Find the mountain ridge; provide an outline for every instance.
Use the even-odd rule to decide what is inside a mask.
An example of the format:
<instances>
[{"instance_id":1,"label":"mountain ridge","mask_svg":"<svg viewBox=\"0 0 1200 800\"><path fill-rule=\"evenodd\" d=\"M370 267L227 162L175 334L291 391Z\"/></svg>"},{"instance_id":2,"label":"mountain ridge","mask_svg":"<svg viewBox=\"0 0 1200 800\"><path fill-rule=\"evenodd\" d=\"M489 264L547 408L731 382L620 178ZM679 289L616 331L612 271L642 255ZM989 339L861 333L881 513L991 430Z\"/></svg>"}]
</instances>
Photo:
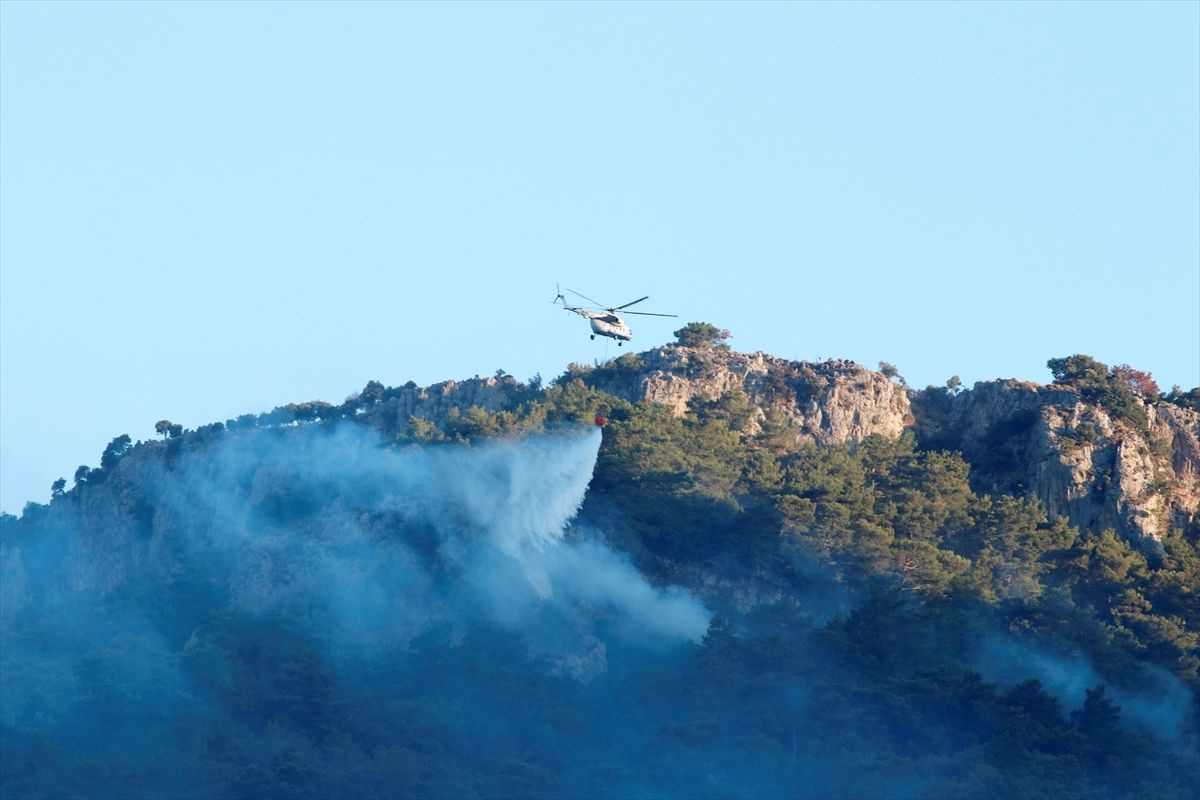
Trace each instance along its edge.
<instances>
[{"instance_id":1,"label":"mountain ridge","mask_svg":"<svg viewBox=\"0 0 1200 800\"><path fill-rule=\"evenodd\" d=\"M573 365L547 386L505 375L390 388L373 381L342 403L300 402L187 431L166 419L154 426L162 441L111 440L97 468L80 467L72 490L57 481L52 501L0 519L0 782L6 796L394 797L399 785L422 797L702 796L893 797L1193 796L1200 673L1199 532L1185 505L1144 507L1168 526L1160 538L1111 526L1142 502L1190 487L1195 411L1135 399L1094 362L1071 362L1086 379L1046 386L1009 381L911 391L886 364L878 372L846 361L802 362L711 347L667 346L591 367ZM1154 493L1134 480L1172 464ZM1067 502L1053 512L1037 493L1054 490Z\"/></svg>"},{"instance_id":2,"label":"mountain ridge","mask_svg":"<svg viewBox=\"0 0 1200 800\"><path fill-rule=\"evenodd\" d=\"M731 393L741 395L748 412L739 432L745 445L760 442L767 428L785 452L807 445L856 445L872 434L894 439L911 430L922 448L960 451L972 466L972 483L979 491L1018 494L1037 499L1051 515L1063 515L1079 528L1096 532L1109 528L1141 547L1155 549L1170 528L1200 525L1200 411L1158 399L1137 398L1148 424L1132 426L1070 386L1004 379L976 382L972 388L915 390L882 373L841 358L815 362L792 360L761 352L741 353L722 346L669 344L588 366L572 364L555 382L574 380L626 402L662 405L681 417L693 402L715 403ZM500 415L496 433L503 433L505 417L543 392L540 377L524 384L501 370L496 376L387 387L373 380L339 406L322 401L288 404L268 412L201 426L186 435L200 439L249 427L329 422L344 417L356 418L392 440L421 439L423 426L453 427L473 414Z\"/></svg>"},{"instance_id":3,"label":"mountain ridge","mask_svg":"<svg viewBox=\"0 0 1200 800\"><path fill-rule=\"evenodd\" d=\"M988 459L988 447L1018 448L1025 462L1007 466L1008 476L972 474L978 486L987 491L1016 491L1038 499L1052 514L1061 514L1083 529L1098 531L1108 527L1144 547L1156 547L1169 528L1195 525L1200 511L1200 412L1161 400L1138 399L1150 422L1143 430L1127 424L1070 387L996 378L956 392L909 389L882 374L847 360L794 361L759 352L748 354L721 348L666 345L636 354L627 354L594 367L572 366L563 376L630 402L662 404L681 417L693 400L715 402L728 392L742 392L751 410L744 431L751 441L766 425L783 426L792 446L855 444L874 434L896 439L906 430L914 430L922 447L962 451L971 464ZM406 435L413 417L442 425L453 409L466 414L473 407L492 413L510 411L529 398L527 388L509 376L437 383L425 388L411 386L371 409L366 420L387 435Z\"/></svg>"}]
</instances>

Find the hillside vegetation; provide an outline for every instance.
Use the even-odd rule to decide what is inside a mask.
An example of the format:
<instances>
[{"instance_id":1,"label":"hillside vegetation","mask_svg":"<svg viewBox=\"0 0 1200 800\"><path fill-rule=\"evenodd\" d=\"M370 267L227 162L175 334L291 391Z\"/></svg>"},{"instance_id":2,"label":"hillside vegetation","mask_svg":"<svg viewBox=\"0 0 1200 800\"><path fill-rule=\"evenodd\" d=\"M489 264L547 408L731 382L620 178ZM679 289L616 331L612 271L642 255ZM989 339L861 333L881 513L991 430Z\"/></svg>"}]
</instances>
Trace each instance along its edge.
<instances>
[{"instance_id":1,"label":"hillside vegetation","mask_svg":"<svg viewBox=\"0 0 1200 800\"><path fill-rule=\"evenodd\" d=\"M370 384L343 404L301 403L188 431L165 419L155 427L162 441L112 440L97 469L79 468L71 491L56 483L51 503L3 520L3 740L0 761L3 796L462 797L1199 797L1200 543L1188 446L1197 436L1196 391L1161 393L1146 374L1079 356L1049 362L1056 384L908 389L889 376L844 362L809 364L729 352L718 328L683 329L687 343L588 367L574 365L548 386L504 376L426 389ZM522 481L563 475L563 504L583 503L560 545L538 546L532 562L500 542L486 561L470 555L511 504L520 518ZM608 419L598 451L591 455L577 442L599 412ZM577 499L568 489L594 458L590 487ZM435 467L444 480L420 483Z\"/></svg>"}]
</instances>

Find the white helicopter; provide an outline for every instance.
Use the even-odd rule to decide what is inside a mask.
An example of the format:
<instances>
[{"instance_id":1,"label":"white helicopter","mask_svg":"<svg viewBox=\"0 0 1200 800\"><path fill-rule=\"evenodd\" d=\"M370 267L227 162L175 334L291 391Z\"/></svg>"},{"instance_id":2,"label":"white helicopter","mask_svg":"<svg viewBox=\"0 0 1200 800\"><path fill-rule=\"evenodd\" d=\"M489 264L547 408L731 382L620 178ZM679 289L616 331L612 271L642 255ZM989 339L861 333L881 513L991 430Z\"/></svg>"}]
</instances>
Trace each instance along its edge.
<instances>
[{"instance_id":1,"label":"white helicopter","mask_svg":"<svg viewBox=\"0 0 1200 800\"><path fill-rule=\"evenodd\" d=\"M604 307L596 301L570 289L566 290L594 304L592 307L578 307L568 305L562 291L556 287L558 293L552 303L560 303L565 310L570 311L588 319L593 332L590 338L594 340L597 335L605 336L616 340L619 347L623 342L632 340L633 334L629 327L616 312L646 300L646 296L617 307ZM626 314L667 317L675 317L678 315L633 311L625 311Z\"/></svg>"}]
</instances>

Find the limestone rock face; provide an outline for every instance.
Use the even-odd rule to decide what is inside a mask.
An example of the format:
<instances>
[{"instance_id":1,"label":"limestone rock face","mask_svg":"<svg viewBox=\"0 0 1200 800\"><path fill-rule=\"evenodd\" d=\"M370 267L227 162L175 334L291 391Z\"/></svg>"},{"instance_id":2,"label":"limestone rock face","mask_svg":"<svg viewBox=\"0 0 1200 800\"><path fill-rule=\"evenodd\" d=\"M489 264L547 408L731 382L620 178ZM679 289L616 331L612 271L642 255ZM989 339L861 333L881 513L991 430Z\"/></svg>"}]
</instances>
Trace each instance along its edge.
<instances>
[{"instance_id":1,"label":"limestone rock face","mask_svg":"<svg viewBox=\"0 0 1200 800\"><path fill-rule=\"evenodd\" d=\"M743 392L750 406L749 435L774 425L780 436L798 446L806 441L821 444L857 443L873 433L896 438L914 421L905 388L853 362L841 360L818 362L791 361L761 353L748 354L718 349L700 349L669 345L638 354L629 354L592 370L581 370L579 377L591 386L634 403L657 403L668 407L678 416L685 414L692 399L714 401L730 391ZM390 390L364 412L365 420L388 435L405 434L413 417L441 424L455 411L464 413L474 406L491 413L512 409L531 395L528 388L509 376L441 382L425 388L411 385Z\"/></svg>"},{"instance_id":2,"label":"limestone rock face","mask_svg":"<svg viewBox=\"0 0 1200 800\"><path fill-rule=\"evenodd\" d=\"M1195 522L1200 511L1200 413L1163 402L1144 403L1149 425L1144 429L1114 417L1099 404L1084 402L1076 392L1060 387L1008 380L977 383L974 388L952 397L918 399L914 405L917 432L924 446L961 450L972 466L972 479L979 491L1020 493L1040 499L1051 515L1064 515L1081 528L1095 530L1111 528L1146 547L1153 547L1171 526L1185 526Z\"/></svg>"},{"instance_id":3,"label":"limestone rock face","mask_svg":"<svg viewBox=\"0 0 1200 800\"><path fill-rule=\"evenodd\" d=\"M678 416L707 402L744 403L745 421L740 429L749 446L765 441L782 448L855 444L874 434L894 439L912 428L924 447L961 451L971 466L971 480L976 491L1037 497L1051 515L1066 515L1076 526L1095 531L1110 528L1146 547L1154 547L1171 527L1200 525L1200 413L1164 402L1143 403L1147 424L1132 424L1065 387L1012 380L985 381L957 394L910 391L879 373L847 360L793 361L762 353L740 353L719 348L690 348L672 344L636 354L630 353L595 368L572 368L569 374L595 388L634 403L659 403ZM93 531L87 558L67 559L74 567L67 580L77 585L120 584L123 571L170 559L163 532L169 533L174 518L146 504L143 489L155 480L171 447L197 448L206 438L198 433L172 443L156 442L133 448L102 488L70 494L78 515ZM493 377L389 388L374 384L346 404L351 414L389 438L407 433L414 419L440 423L476 408L492 414L510 410L540 395L538 390L501 373ZM4 572L15 603L25 589L21 574ZM52 525L67 506L57 501L47 512ZM106 541L114 530L132 531L133 535Z\"/></svg>"},{"instance_id":4,"label":"limestone rock face","mask_svg":"<svg viewBox=\"0 0 1200 800\"><path fill-rule=\"evenodd\" d=\"M958 394L939 397L910 391L874 371L844 359L819 362L792 361L767 354L667 345L637 354L630 353L593 369L581 368L577 376L591 386L631 402L659 404L682 416L694 402L717 401L730 392L743 394L748 407L747 436L769 435L784 446L855 444L873 434L894 438L914 428L924 447L959 450L970 463L972 481L978 491L1014 493L1038 498L1051 515L1064 515L1081 528L1096 531L1111 528L1146 547L1153 547L1171 527L1200 523L1200 413L1164 402L1144 403L1149 425L1144 430L1112 416L1103 406L1086 402L1070 388L1011 380L984 381ZM452 413L465 413L473 406L492 413L512 409L531 396L530 389L507 375L392 389L363 413L367 421L387 435L405 434L413 417L443 423Z\"/></svg>"},{"instance_id":5,"label":"limestone rock face","mask_svg":"<svg viewBox=\"0 0 1200 800\"><path fill-rule=\"evenodd\" d=\"M683 415L693 400L713 401L732 391L744 393L752 412L746 433L757 434L770 427L780 429L780 435L797 445L810 442L824 445L859 442L874 433L893 438L899 436L914 420L906 389L877 373L844 359L819 362L791 361L759 352L748 354L719 349L699 349L668 345L636 355L627 355L586 375L584 379L594 387L635 403L650 402L669 406L676 415Z\"/></svg>"}]
</instances>

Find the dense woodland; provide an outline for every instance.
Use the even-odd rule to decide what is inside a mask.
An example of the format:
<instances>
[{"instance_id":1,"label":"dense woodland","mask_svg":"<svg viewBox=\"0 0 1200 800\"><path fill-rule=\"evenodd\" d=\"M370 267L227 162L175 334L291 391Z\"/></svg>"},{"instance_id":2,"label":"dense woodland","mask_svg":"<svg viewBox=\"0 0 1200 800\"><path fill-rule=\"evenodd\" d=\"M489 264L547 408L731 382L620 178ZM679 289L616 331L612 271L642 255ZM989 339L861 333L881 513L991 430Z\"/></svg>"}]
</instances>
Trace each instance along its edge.
<instances>
[{"instance_id":1,"label":"dense woodland","mask_svg":"<svg viewBox=\"0 0 1200 800\"><path fill-rule=\"evenodd\" d=\"M54 614L28 609L5 618L4 696L0 783L7 797L221 796L226 797L935 797L1183 798L1200 796L1197 720L1200 710L1200 531L1173 529L1158 552L1142 552L1111 531L1081 531L1022 496L983 494L961 454L927 447L911 434L845 446L796 448L770 413L760 431L747 433L751 407L739 392L693 405L682 418L657 405L627 403L592 386L636 365L634 354L596 368L573 367L548 387L529 383L521 403L500 413L471 408L438 423L416 418L386 449L471 447L590 422L598 411L608 419L591 486L569 537L601 535L657 587L683 586L712 612L707 632L700 640L655 648L621 637L619 614L587 608L588 636L604 642L606 669L583 680L545 669L531 654L532 632L469 611L373 654L337 651L310 605L253 614L234 609L202 577L213 565L198 565L196 574L159 575L80 608L47 596ZM190 451L219 447L227 437L329 436L390 391L374 381L344 405L301 404L188 432L164 419L156 430L165 440L144 444L167 471ZM21 518L3 518L3 543L52 564L68 543L56 537L50 506L30 506ZM1051 370L1139 420L1127 392L1137 382L1092 361L1056 359ZM80 468L71 491L56 483L51 504L83 504L136 448L118 436L96 469ZM301 494L255 500L278 526L309 530L322 516L321 500ZM33 670L65 686L50 709L17 701L14 674ZM428 532L402 520L377 521L388 536L418 544ZM133 606L153 634L129 629L122 613ZM1186 405L1197 393L1175 391L1166 400Z\"/></svg>"}]
</instances>

